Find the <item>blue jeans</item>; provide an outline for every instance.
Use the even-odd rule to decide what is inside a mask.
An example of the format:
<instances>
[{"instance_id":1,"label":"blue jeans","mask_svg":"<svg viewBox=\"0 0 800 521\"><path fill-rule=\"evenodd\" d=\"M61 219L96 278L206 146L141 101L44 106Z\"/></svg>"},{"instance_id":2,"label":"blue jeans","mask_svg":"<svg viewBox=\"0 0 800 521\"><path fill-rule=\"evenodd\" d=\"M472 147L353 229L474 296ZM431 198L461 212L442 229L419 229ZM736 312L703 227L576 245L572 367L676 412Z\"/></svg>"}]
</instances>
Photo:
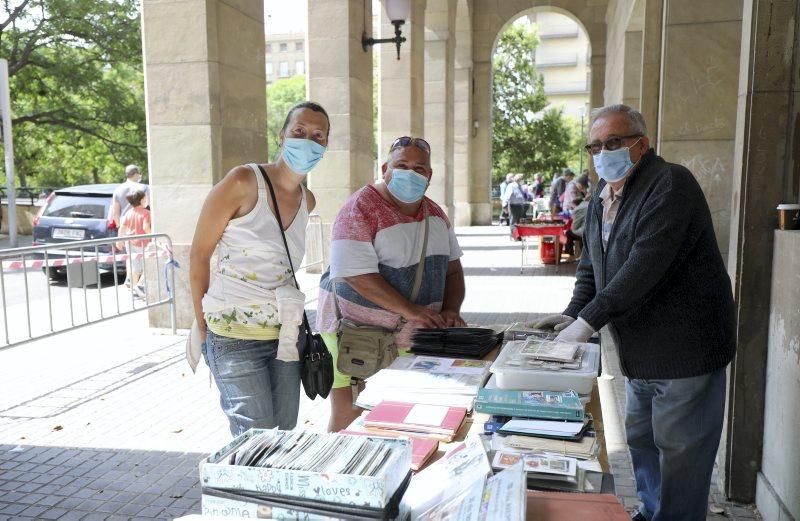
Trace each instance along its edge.
<instances>
[{"instance_id":1,"label":"blue jeans","mask_svg":"<svg viewBox=\"0 0 800 521\"><path fill-rule=\"evenodd\" d=\"M219 336L208 330L202 351L220 392L221 406L229 421L232 435L236 436L251 428L270 428L293 429L297 422L301 381L300 376L301 363L297 361L289 362L276 360L278 340L243 340Z\"/></svg>"},{"instance_id":2,"label":"blue jeans","mask_svg":"<svg viewBox=\"0 0 800 521\"><path fill-rule=\"evenodd\" d=\"M692 378L657 380L626 380L627 401L625 423L627 439L632 460L638 496L642 504L638 510L650 521L678 520L683 521L704 521L707 515L710 481L721 434L725 403L726 372L724 368L711 373Z\"/></svg>"}]
</instances>

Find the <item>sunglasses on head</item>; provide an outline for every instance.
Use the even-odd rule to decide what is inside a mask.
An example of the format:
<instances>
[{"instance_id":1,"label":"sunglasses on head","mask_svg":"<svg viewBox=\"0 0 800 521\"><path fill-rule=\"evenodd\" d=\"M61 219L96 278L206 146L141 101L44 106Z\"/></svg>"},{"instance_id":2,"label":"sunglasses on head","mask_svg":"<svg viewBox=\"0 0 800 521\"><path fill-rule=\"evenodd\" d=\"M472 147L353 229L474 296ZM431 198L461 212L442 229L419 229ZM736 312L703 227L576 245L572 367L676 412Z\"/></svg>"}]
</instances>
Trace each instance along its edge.
<instances>
[{"instance_id":1,"label":"sunglasses on head","mask_svg":"<svg viewBox=\"0 0 800 521\"><path fill-rule=\"evenodd\" d=\"M389 151L390 153L396 149L400 148L404 148L413 145L420 149L429 154L431 153L431 148L428 142L421 138L416 138L408 136L403 136L396 139L392 144Z\"/></svg>"}]
</instances>

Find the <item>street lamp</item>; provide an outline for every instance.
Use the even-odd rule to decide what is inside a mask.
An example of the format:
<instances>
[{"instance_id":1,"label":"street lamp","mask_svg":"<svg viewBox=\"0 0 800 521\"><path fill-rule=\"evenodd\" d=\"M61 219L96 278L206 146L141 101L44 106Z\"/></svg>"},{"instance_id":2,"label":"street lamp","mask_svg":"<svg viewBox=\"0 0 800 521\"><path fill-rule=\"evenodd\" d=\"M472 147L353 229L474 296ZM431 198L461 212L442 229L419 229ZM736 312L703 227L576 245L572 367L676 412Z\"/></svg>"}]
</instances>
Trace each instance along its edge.
<instances>
[{"instance_id":1,"label":"street lamp","mask_svg":"<svg viewBox=\"0 0 800 521\"><path fill-rule=\"evenodd\" d=\"M400 60L400 48L402 43L406 41L406 38L402 36L401 27L410 16L411 4L411 0L384 0L384 5L388 17L395 28L395 37L391 38L375 39L367 35L366 28L362 34L362 48L366 53L372 45L383 43L395 43L397 50L397 59Z\"/></svg>"}]
</instances>

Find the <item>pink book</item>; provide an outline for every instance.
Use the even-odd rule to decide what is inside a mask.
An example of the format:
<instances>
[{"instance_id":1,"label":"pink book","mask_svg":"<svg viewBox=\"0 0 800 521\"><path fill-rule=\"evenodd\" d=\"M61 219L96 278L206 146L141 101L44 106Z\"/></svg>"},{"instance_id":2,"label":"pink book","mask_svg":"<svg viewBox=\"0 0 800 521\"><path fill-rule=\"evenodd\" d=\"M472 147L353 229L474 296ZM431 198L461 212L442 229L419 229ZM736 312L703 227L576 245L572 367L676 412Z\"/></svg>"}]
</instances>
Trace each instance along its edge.
<instances>
[{"instance_id":1,"label":"pink book","mask_svg":"<svg viewBox=\"0 0 800 521\"><path fill-rule=\"evenodd\" d=\"M411 466L412 470L417 471L423 466L438 449L439 441L434 439L422 437L411 436L407 436L411 443L412 447L412 459ZM381 436L370 432L364 431L359 431L343 430L338 433L343 434L366 436ZM392 438L397 436L387 434L385 437Z\"/></svg>"},{"instance_id":2,"label":"pink book","mask_svg":"<svg viewBox=\"0 0 800 521\"><path fill-rule=\"evenodd\" d=\"M463 423L467 413L466 408L388 401L382 401L365 416L364 423L365 427L375 427L416 432L454 435Z\"/></svg>"}]
</instances>

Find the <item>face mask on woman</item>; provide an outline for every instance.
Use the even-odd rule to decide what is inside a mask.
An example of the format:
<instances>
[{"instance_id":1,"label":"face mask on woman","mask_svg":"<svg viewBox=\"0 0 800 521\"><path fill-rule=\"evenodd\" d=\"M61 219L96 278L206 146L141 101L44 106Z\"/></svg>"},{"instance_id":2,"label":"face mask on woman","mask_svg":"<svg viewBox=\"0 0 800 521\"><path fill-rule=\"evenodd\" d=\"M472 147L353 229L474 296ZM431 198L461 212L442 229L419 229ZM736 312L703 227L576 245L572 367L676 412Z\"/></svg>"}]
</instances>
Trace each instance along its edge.
<instances>
[{"instance_id":1,"label":"face mask on woman","mask_svg":"<svg viewBox=\"0 0 800 521\"><path fill-rule=\"evenodd\" d=\"M593 155L595 170L599 177L609 182L614 182L622 180L630 171L635 165L630 158L630 147L624 147L613 151L603 150L599 153ZM632 146L639 142L641 138L631 145Z\"/></svg>"},{"instance_id":2,"label":"face mask on woman","mask_svg":"<svg viewBox=\"0 0 800 521\"><path fill-rule=\"evenodd\" d=\"M393 169L391 179L387 185L387 188L392 195L401 202L410 204L419 201L424 195L428 185L428 178L411 170L403 169Z\"/></svg>"},{"instance_id":3,"label":"face mask on woman","mask_svg":"<svg viewBox=\"0 0 800 521\"><path fill-rule=\"evenodd\" d=\"M304 175L314 168L322 158L325 151L325 147L314 141L309 139L295 138L285 138L281 152L284 162L288 165L290 169L299 174Z\"/></svg>"}]
</instances>

